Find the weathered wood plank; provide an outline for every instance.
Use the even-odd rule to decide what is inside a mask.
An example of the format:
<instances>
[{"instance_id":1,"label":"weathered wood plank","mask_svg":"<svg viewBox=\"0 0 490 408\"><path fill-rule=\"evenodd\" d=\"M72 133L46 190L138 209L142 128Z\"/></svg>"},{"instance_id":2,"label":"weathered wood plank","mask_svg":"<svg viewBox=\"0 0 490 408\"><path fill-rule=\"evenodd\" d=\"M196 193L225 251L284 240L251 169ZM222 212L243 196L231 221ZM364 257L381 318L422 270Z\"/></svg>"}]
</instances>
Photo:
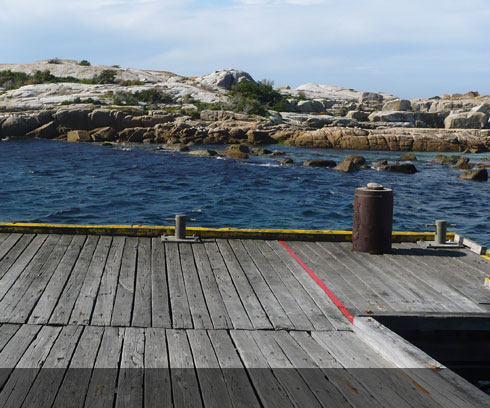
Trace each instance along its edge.
<instances>
[{"instance_id":1,"label":"weathered wood plank","mask_svg":"<svg viewBox=\"0 0 490 408\"><path fill-rule=\"evenodd\" d=\"M0 262L8 253L20 239L22 236L22 234L2 234L1 233L2 237L0 241Z\"/></svg>"},{"instance_id":2,"label":"weathered wood plank","mask_svg":"<svg viewBox=\"0 0 490 408\"><path fill-rule=\"evenodd\" d=\"M172 384L174 406L178 407L182 406L189 407L201 407L203 406L197 378L196 375L192 354L185 331L183 330L166 330L168 345Z\"/></svg>"},{"instance_id":3,"label":"weathered wood plank","mask_svg":"<svg viewBox=\"0 0 490 408\"><path fill-rule=\"evenodd\" d=\"M54 327L44 326L39 332L37 337L30 345L25 352L0 393L0 406L5 407L20 407L37 376L41 366L46 359L53 345L61 330L61 327Z\"/></svg>"},{"instance_id":4,"label":"weathered wood plank","mask_svg":"<svg viewBox=\"0 0 490 408\"><path fill-rule=\"evenodd\" d=\"M209 330L208 334L214 348L219 365L221 368L223 376L225 382L234 407L259 407L260 405L246 372L246 370L240 359L228 333L222 330Z\"/></svg>"},{"instance_id":5,"label":"weathered wood plank","mask_svg":"<svg viewBox=\"0 0 490 408\"><path fill-rule=\"evenodd\" d=\"M403 301L403 308L408 308L413 311L438 311L437 305L429 304L424 304L424 299L423 288L414 286L412 282L406 278L403 274L398 274L398 268L387 261L383 255L372 255L349 250L347 245L339 244L337 247L342 251L349 255L353 260L358 262L373 271L378 280L382 282L387 290L398 295Z\"/></svg>"},{"instance_id":6,"label":"weathered wood plank","mask_svg":"<svg viewBox=\"0 0 490 408\"><path fill-rule=\"evenodd\" d=\"M266 407L273 407L282 408L295 406L289 397L287 391L274 375L266 359L252 337L251 331L242 331L232 330L230 333L238 352L246 367L262 405Z\"/></svg>"},{"instance_id":7,"label":"weathered wood plank","mask_svg":"<svg viewBox=\"0 0 490 408\"><path fill-rule=\"evenodd\" d=\"M318 245L325 249L336 261L344 265L370 288L383 302L378 309L385 310L394 310L407 309L411 307L410 303L406 301L400 293L391 286L387 286L373 270L365 265L357 259L354 259L351 255L353 251L342 251L337 243L318 243Z\"/></svg>"},{"instance_id":8,"label":"weathered wood plank","mask_svg":"<svg viewBox=\"0 0 490 408\"><path fill-rule=\"evenodd\" d=\"M43 235L36 237L36 241L32 242L35 237L33 234L26 234L21 237L0 262L0 284L5 279L6 275L11 274L15 275L19 273L25 268L47 237L47 235ZM20 272L10 272L11 268Z\"/></svg>"},{"instance_id":9,"label":"weathered wood plank","mask_svg":"<svg viewBox=\"0 0 490 408\"><path fill-rule=\"evenodd\" d=\"M118 369L123 341L124 329L120 328L106 327L104 333L98 354L95 363L93 372L88 389L84 406L93 408L108 407L113 407L114 401L116 397L116 385L118 373Z\"/></svg>"},{"instance_id":10,"label":"weathered wood plank","mask_svg":"<svg viewBox=\"0 0 490 408\"><path fill-rule=\"evenodd\" d=\"M252 329L253 327L241 301L237 301L241 298L234 285L227 268L215 242L211 243L205 243L204 246L214 275L229 316L233 324L233 327L237 329Z\"/></svg>"},{"instance_id":11,"label":"weathered wood plank","mask_svg":"<svg viewBox=\"0 0 490 408\"><path fill-rule=\"evenodd\" d=\"M172 392L170 371L168 357L168 352L166 342L166 334L164 329L160 328L146 328L144 363L145 367L144 386L144 403L145 407L168 407L172 406Z\"/></svg>"},{"instance_id":12,"label":"weathered wood plank","mask_svg":"<svg viewBox=\"0 0 490 408\"><path fill-rule=\"evenodd\" d=\"M170 305L169 294L167 280L167 274L165 256L165 248L160 238L152 238L151 246L152 250L151 257L151 287L152 291L151 295L152 303L152 327L158 327L171 328Z\"/></svg>"},{"instance_id":13,"label":"weathered wood plank","mask_svg":"<svg viewBox=\"0 0 490 408\"><path fill-rule=\"evenodd\" d=\"M15 334L19 329L21 327L20 325L12 324L4 324L0 326L0 351L5 347L10 340Z\"/></svg>"},{"instance_id":14,"label":"weathered wood plank","mask_svg":"<svg viewBox=\"0 0 490 408\"><path fill-rule=\"evenodd\" d=\"M8 293L9 290L15 283L21 274L27 269L32 269L38 265L40 257L46 253L38 254L43 245L48 237L47 235L38 235L26 248L21 240L18 244L19 246L18 251L12 251L12 259L14 255L18 257L17 258L8 269L2 269L0 273L3 273L0 282L0 300L3 300ZM45 250L51 248L51 246L44 246ZM9 263L8 256L3 260ZM57 237L52 237L50 241L52 245L52 241ZM19 257L20 253L21 252L23 254ZM20 244L23 244L21 248Z\"/></svg>"},{"instance_id":15,"label":"weathered wood plank","mask_svg":"<svg viewBox=\"0 0 490 408\"><path fill-rule=\"evenodd\" d=\"M165 247L167 267L168 284L172 318L172 327L177 328L192 328L192 317L186 293L184 280L180 260L178 244L174 243L166 243Z\"/></svg>"},{"instance_id":16,"label":"weathered wood plank","mask_svg":"<svg viewBox=\"0 0 490 408\"><path fill-rule=\"evenodd\" d=\"M100 285L91 321L91 325L106 326L110 326L112 315L116 294L118 281L122 260L125 243L125 237L113 237L111 248L107 260L101 279Z\"/></svg>"},{"instance_id":17,"label":"weathered wood plank","mask_svg":"<svg viewBox=\"0 0 490 408\"><path fill-rule=\"evenodd\" d=\"M103 327L86 326L81 337L60 388L56 396L56 399L53 405L54 408L81 408L84 406L85 398L90 382L94 365L104 331Z\"/></svg>"},{"instance_id":18,"label":"weathered wood plank","mask_svg":"<svg viewBox=\"0 0 490 408\"><path fill-rule=\"evenodd\" d=\"M218 240L217 244L242 301L250 319L255 329L267 329L272 327L279 328L292 327L292 324L260 273L255 266L239 241L230 240L229 242L224 240Z\"/></svg>"},{"instance_id":19,"label":"weathered wood plank","mask_svg":"<svg viewBox=\"0 0 490 408\"><path fill-rule=\"evenodd\" d=\"M341 274L337 272L337 265L334 265L328 257L320 256L308 246L306 242L294 242L289 245L304 263L308 265L315 273L339 299L345 305L347 309L353 312L361 308L361 310L366 307L366 302L361 292L357 291L352 285L347 282Z\"/></svg>"},{"instance_id":20,"label":"weathered wood plank","mask_svg":"<svg viewBox=\"0 0 490 408\"><path fill-rule=\"evenodd\" d=\"M233 328L232 322L227 310L214 275L210 262L203 244L192 244L192 248L197 270L208 309L213 325L213 329L226 329Z\"/></svg>"},{"instance_id":21,"label":"weathered wood plank","mask_svg":"<svg viewBox=\"0 0 490 408\"><path fill-rule=\"evenodd\" d=\"M394 364L375 352L354 333L350 332L313 332L312 337L321 344L361 383L365 386L378 401L384 405L394 405L398 407L435 407L439 406L424 392L423 386L415 388L408 378L400 375L399 371Z\"/></svg>"},{"instance_id":22,"label":"weathered wood plank","mask_svg":"<svg viewBox=\"0 0 490 408\"><path fill-rule=\"evenodd\" d=\"M332 330L333 326L325 316L314 301L300 283L288 267L287 265L267 243L266 241L258 241L257 246L264 256L269 262L286 286L292 297L297 298L298 303L316 330Z\"/></svg>"},{"instance_id":23,"label":"weathered wood plank","mask_svg":"<svg viewBox=\"0 0 490 408\"><path fill-rule=\"evenodd\" d=\"M31 284L38 276L42 276L44 263L50 264L51 255L54 269L63 254L55 249L60 240L61 236L57 235L50 235L41 247L24 271L19 274L6 293L3 297L0 303L0 310L2 310L2 320L14 323L23 323L24 321L15 320L15 309L20 300L26 292ZM3 278L0 284L6 282ZM56 251L56 255L52 253ZM3 286L1 289L4 290ZM66 247L61 250L66 249Z\"/></svg>"},{"instance_id":24,"label":"weathered wood plank","mask_svg":"<svg viewBox=\"0 0 490 408\"><path fill-rule=\"evenodd\" d=\"M258 243L252 240L243 240L242 243L245 248L272 291L288 317L293 327L297 330L313 330L314 328L308 317L301 308L297 302L295 297L274 269L269 261L260 250Z\"/></svg>"},{"instance_id":25,"label":"weathered wood plank","mask_svg":"<svg viewBox=\"0 0 490 408\"><path fill-rule=\"evenodd\" d=\"M89 266L99 238L96 236L88 236L72 271L49 320L50 324L67 324L69 320L74 304L78 295Z\"/></svg>"},{"instance_id":26,"label":"weathered wood plank","mask_svg":"<svg viewBox=\"0 0 490 408\"><path fill-rule=\"evenodd\" d=\"M117 389L116 407L138 407L143 406L144 362L145 338L144 328L125 328L124 343L121 359Z\"/></svg>"},{"instance_id":27,"label":"weathered wood plank","mask_svg":"<svg viewBox=\"0 0 490 408\"><path fill-rule=\"evenodd\" d=\"M99 240L95 251L93 255L87 272L71 314L70 321L73 324L89 324L103 272L109 252L112 240L112 238L107 236L102 236Z\"/></svg>"},{"instance_id":28,"label":"weathered wood plank","mask_svg":"<svg viewBox=\"0 0 490 408\"><path fill-rule=\"evenodd\" d=\"M112 326L130 326L133 309L133 303L135 279L137 256L137 250L138 238L133 238L126 239L118 282L111 322Z\"/></svg>"},{"instance_id":29,"label":"weathered wood plank","mask_svg":"<svg viewBox=\"0 0 490 408\"><path fill-rule=\"evenodd\" d=\"M308 249L324 260L328 267L328 274L334 282L333 285L341 287L346 295L351 298L357 309L362 312L367 312L370 310L386 309L386 300L378 295L378 293L370 287L363 274L359 274L356 269L347 266L341 262L342 256L336 257L324 247L322 243L308 243Z\"/></svg>"},{"instance_id":30,"label":"weathered wood plank","mask_svg":"<svg viewBox=\"0 0 490 408\"><path fill-rule=\"evenodd\" d=\"M33 324L43 324L47 323L55 307L67 281L77 260L87 236L75 236L71 242L62 259L50 279L50 280L28 319L28 323Z\"/></svg>"},{"instance_id":31,"label":"weathered wood plank","mask_svg":"<svg viewBox=\"0 0 490 408\"><path fill-rule=\"evenodd\" d=\"M233 405L224 380L223 375L210 340L205 330L187 330L187 334L194 358L194 362L200 386L202 396L205 406L209 406L232 407Z\"/></svg>"},{"instance_id":32,"label":"weathered wood plank","mask_svg":"<svg viewBox=\"0 0 490 408\"><path fill-rule=\"evenodd\" d=\"M349 371L342 367L338 361L321 345L313 339L310 335L305 332L290 332L291 336L305 352L324 373L329 382L333 384L350 404L354 407L362 407L379 408L385 406L373 398L369 389L366 389L356 378L351 375Z\"/></svg>"},{"instance_id":33,"label":"weathered wood plank","mask_svg":"<svg viewBox=\"0 0 490 408\"><path fill-rule=\"evenodd\" d=\"M138 253L134 302L134 308L132 320L132 326L141 327L150 327L152 324L152 313L151 308L152 302L151 297L152 293L151 284L151 238L138 238Z\"/></svg>"},{"instance_id":34,"label":"weathered wood plank","mask_svg":"<svg viewBox=\"0 0 490 408\"><path fill-rule=\"evenodd\" d=\"M19 329L6 345L5 345L0 353L0 389L3 388L11 373L21 358L40 330L42 326L32 325L22 325Z\"/></svg>"},{"instance_id":35,"label":"weathered wood plank","mask_svg":"<svg viewBox=\"0 0 490 408\"><path fill-rule=\"evenodd\" d=\"M83 330L82 326L65 326L61 331L48 356L41 370L34 383L30 389L22 406L27 407L47 408L52 406L66 371L68 365Z\"/></svg>"},{"instance_id":36,"label":"weathered wood plank","mask_svg":"<svg viewBox=\"0 0 490 408\"><path fill-rule=\"evenodd\" d=\"M62 236L50 254L49 257L36 274L31 272L31 276L24 278L22 284L24 285L23 294L18 293L18 299L17 303L8 317L8 320L15 322L26 322L30 316L53 274L59 266L73 238L72 236ZM9 312L5 309L5 315ZM19 282L20 278L16 283Z\"/></svg>"},{"instance_id":37,"label":"weathered wood plank","mask_svg":"<svg viewBox=\"0 0 490 408\"><path fill-rule=\"evenodd\" d=\"M447 283L436 278L433 273L429 272L427 267L425 267L417 261L417 256L395 255L387 255L400 269L406 275L419 284L424 286L429 295L427 297L426 302L435 302L444 304L446 310L453 312L461 311L478 313L484 312L484 309L480 307L472 300L450 287Z\"/></svg>"},{"instance_id":38,"label":"weathered wood plank","mask_svg":"<svg viewBox=\"0 0 490 408\"><path fill-rule=\"evenodd\" d=\"M194 256L192 250L192 245L186 244L179 244L179 249L182 272L183 274L187 297L191 313L194 328L199 329L209 329L213 327L206 303L194 260Z\"/></svg>"},{"instance_id":39,"label":"weathered wood plank","mask_svg":"<svg viewBox=\"0 0 490 408\"><path fill-rule=\"evenodd\" d=\"M218 245L225 261L239 291L242 298L249 300L245 305L255 329L265 329L270 328L271 323L275 329L293 328L294 326L259 270L250 257L242 242L237 240L218 240Z\"/></svg>"},{"instance_id":40,"label":"weathered wood plank","mask_svg":"<svg viewBox=\"0 0 490 408\"><path fill-rule=\"evenodd\" d=\"M275 375L287 391L291 400L295 402L295 405L303 407L322 407L318 399L325 394L315 395L296 369L278 345L273 339L272 332L254 331L252 336L257 345L267 360L268 364L272 368Z\"/></svg>"},{"instance_id":41,"label":"weathered wood plank","mask_svg":"<svg viewBox=\"0 0 490 408\"><path fill-rule=\"evenodd\" d=\"M271 334L271 336L278 345L285 356L296 369L320 402L324 406L347 407L351 407L351 405L337 388L328 379L323 372L311 358L295 341L290 334L283 331L279 331Z\"/></svg>"},{"instance_id":42,"label":"weathered wood plank","mask_svg":"<svg viewBox=\"0 0 490 408\"><path fill-rule=\"evenodd\" d=\"M267 241L267 243L286 264L289 269L318 306L336 330L350 330L350 323L312 278L307 273L289 254L281 244L277 241Z\"/></svg>"}]
</instances>

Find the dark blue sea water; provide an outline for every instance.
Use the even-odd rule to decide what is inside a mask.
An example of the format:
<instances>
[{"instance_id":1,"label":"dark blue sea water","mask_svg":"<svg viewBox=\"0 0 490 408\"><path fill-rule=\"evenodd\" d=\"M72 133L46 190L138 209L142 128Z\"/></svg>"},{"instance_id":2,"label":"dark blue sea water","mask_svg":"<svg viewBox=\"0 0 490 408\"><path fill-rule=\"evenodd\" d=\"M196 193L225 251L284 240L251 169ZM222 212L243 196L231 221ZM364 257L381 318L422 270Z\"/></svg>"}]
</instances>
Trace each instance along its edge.
<instances>
[{"instance_id":1,"label":"dark blue sea water","mask_svg":"<svg viewBox=\"0 0 490 408\"><path fill-rule=\"evenodd\" d=\"M352 229L354 188L375 181L395 190L394 230L426 231L425 224L442 218L457 224L456 231L482 243L490 244L489 213L490 192L489 184L458 180L458 171L431 162L434 154L417 153L419 174L409 175L366 170L348 174L329 169L280 165L271 157L253 157L246 161L197 157L174 152L152 150L153 146L131 146L131 152L102 146L41 140L0 142L0 221L96 224L136 224L169 225L164 219L178 213L185 213L197 220L196 226L213 227L327 229ZM340 162L350 151L294 148L271 146L283 150L298 163L311 158L329 158ZM359 151L369 161L398 158L400 153ZM472 155L472 161L484 155Z\"/></svg>"}]
</instances>

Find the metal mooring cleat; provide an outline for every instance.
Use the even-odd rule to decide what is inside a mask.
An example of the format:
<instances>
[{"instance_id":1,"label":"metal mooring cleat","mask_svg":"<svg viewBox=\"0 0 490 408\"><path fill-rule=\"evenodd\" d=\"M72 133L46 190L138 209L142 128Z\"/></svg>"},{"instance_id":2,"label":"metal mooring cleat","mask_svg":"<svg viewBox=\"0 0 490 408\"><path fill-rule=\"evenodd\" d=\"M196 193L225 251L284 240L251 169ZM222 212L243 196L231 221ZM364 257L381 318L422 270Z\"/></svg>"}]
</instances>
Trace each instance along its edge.
<instances>
[{"instance_id":1,"label":"metal mooring cleat","mask_svg":"<svg viewBox=\"0 0 490 408\"><path fill-rule=\"evenodd\" d=\"M163 243L164 242L191 243L200 241L200 237L193 235L195 236L187 237L186 234L186 222L195 222L195 219L187 219L186 215L182 214L178 214L173 218L167 218L166 221L175 221L175 235L173 236L163 235L161 238Z\"/></svg>"},{"instance_id":2,"label":"metal mooring cleat","mask_svg":"<svg viewBox=\"0 0 490 408\"><path fill-rule=\"evenodd\" d=\"M455 224L448 224L446 220L436 220L434 224L426 224L426 227L435 227L435 241L421 241L418 243L427 248L464 248L460 241L447 241L447 226L454 227L457 225Z\"/></svg>"}]
</instances>

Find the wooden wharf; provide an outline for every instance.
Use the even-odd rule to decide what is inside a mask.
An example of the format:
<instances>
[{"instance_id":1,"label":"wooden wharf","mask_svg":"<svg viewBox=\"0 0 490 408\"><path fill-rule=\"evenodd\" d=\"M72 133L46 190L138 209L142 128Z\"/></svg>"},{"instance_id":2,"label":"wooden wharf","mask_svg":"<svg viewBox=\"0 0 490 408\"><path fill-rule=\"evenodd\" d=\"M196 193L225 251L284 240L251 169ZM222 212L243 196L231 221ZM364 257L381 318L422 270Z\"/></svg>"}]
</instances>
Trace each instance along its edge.
<instances>
[{"instance_id":1,"label":"wooden wharf","mask_svg":"<svg viewBox=\"0 0 490 408\"><path fill-rule=\"evenodd\" d=\"M352 252L348 242L305 241L211 238L192 244L162 242L159 237L141 236L79 235L23 232L0 232L0 407L156 407L169 406L222 407L490 407L489 396L375 320L377 316L459 316L490 317L490 289L483 284L490 271L490 261L468 250L428 250L412 242L394 243L392 254L374 255Z\"/></svg>"}]
</instances>

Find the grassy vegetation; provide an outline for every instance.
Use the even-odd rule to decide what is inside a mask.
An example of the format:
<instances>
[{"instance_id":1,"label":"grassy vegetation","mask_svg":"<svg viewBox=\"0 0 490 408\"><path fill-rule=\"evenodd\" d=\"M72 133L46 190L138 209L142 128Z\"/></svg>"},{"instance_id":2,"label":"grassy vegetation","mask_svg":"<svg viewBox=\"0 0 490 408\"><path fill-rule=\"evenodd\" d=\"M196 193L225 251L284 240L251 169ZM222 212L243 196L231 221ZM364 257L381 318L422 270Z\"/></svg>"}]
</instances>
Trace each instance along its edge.
<instances>
[{"instance_id":1,"label":"grassy vegetation","mask_svg":"<svg viewBox=\"0 0 490 408\"><path fill-rule=\"evenodd\" d=\"M90 97L86 99L82 100L80 97L76 97L74 100L70 101L64 101L60 104L63 105L82 104L87 104L102 105L102 102L99 100L94 99Z\"/></svg>"},{"instance_id":2,"label":"grassy vegetation","mask_svg":"<svg viewBox=\"0 0 490 408\"><path fill-rule=\"evenodd\" d=\"M137 105L141 102L146 103L151 105L162 104L168 104L174 102L174 98L169 94L159 90L153 89L138 91L134 93L122 91L116 92L113 97L114 104L118 105L122 105L133 106Z\"/></svg>"},{"instance_id":3,"label":"grassy vegetation","mask_svg":"<svg viewBox=\"0 0 490 408\"><path fill-rule=\"evenodd\" d=\"M116 79L117 71L108 69L102 71L91 79L80 79L73 77L57 77L51 74L49 70L41 71L37 71L33 74L28 74L21 72L17 72L9 70L5 71L0 71L0 87L6 90L16 89L26 85L52 83L72 83L95 84L119 84L124 86L139 85L143 85L145 82L137 81L124 81Z\"/></svg>"},{"instance_id":4,"label":"grassy vegetation","mask_svg":"<svg viewBox=\"0 0 490 408\"><path fill-rule=\"evenodd\" d=\"M78 65L81 66L91 66L91 63L90 62L86 60L81 60L83 61L80 61Z\"/></svg>"}]
</instances>

